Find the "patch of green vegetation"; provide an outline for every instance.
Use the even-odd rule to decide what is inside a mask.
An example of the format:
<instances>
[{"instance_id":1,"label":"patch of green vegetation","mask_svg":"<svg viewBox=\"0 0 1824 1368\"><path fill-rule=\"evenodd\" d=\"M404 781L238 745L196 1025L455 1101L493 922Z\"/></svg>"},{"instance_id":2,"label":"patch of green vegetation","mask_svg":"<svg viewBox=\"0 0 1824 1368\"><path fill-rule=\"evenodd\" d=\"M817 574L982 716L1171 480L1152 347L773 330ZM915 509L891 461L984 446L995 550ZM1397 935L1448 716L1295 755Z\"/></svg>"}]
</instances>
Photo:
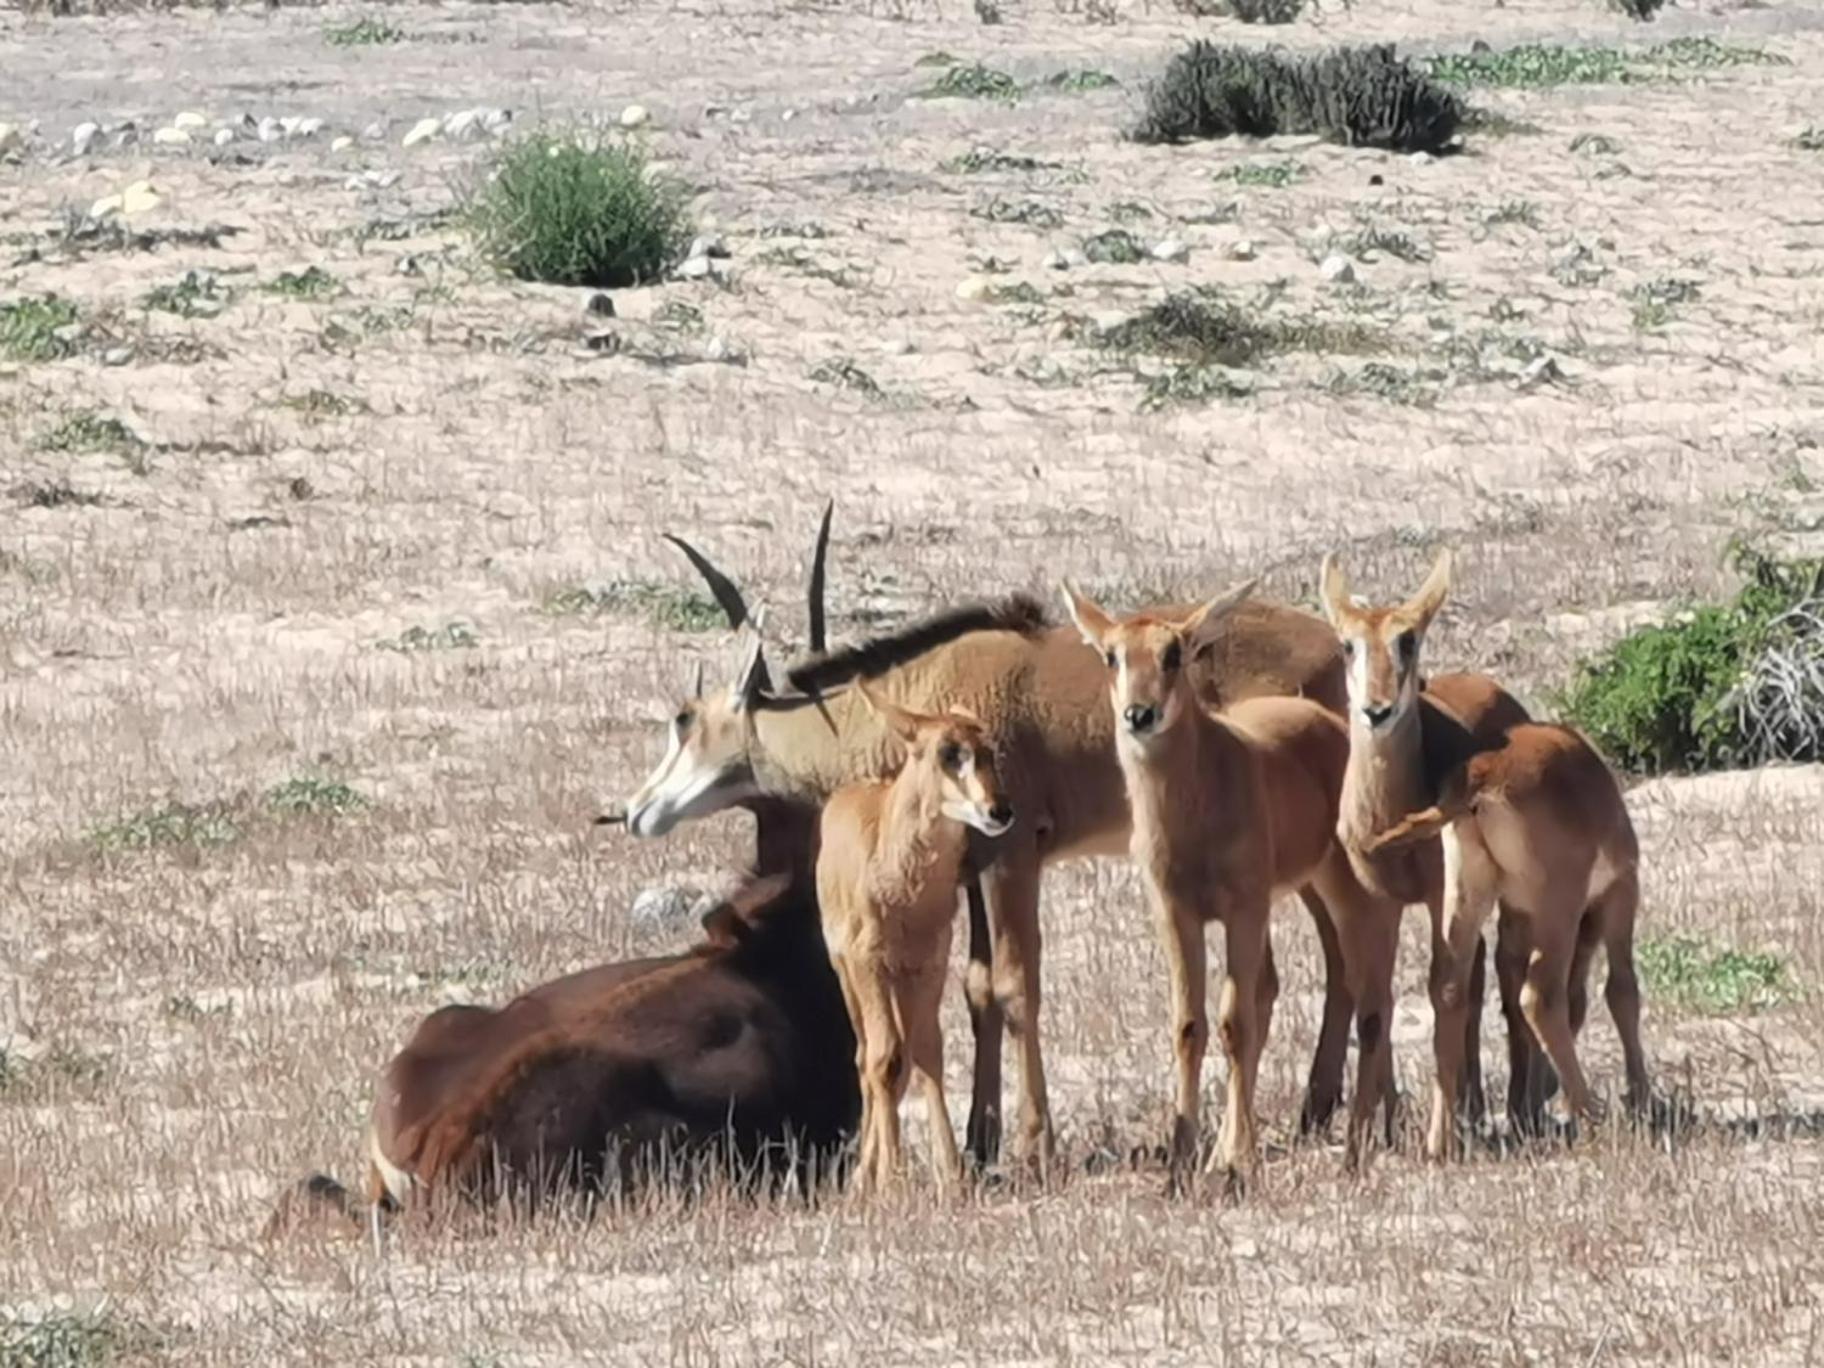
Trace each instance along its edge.
<instances>
[{"instance_id":1,"label":"patch of green vegetation","mask_svg":"<svg viewBox=\"0 0 1824 1368\"><path fill-rule=\"evenodd\" d=\"M102 852L135 851L168 846L216 847L232 843L241 833L229 804L220 801L200 804L173 802L93 828L88 834L89 843Z\"/></svg>"},{"instance_id":2,"label":"patch of green vegetation","mask_svg":"<svg viewBox=\"0 0 1824 1368\"><path fill-rule=\"evenodd\" d=\"M141 299L142 306L148 310L165 312L188 318L208 318L220 314L232 300L232 291L222 286L214 274L204 271L190 270L176 282L153 287Z\"/></svg>"},{"instance_id":3,"label":"patch of green vegetation","mask_svg":"<svg viewBox=\"0 0 1824 1368\"><path fill-rule=\"evenodd\" d=\"M452 621L435 628L414 625L395 637L377 642L378 649L399 653L411 653L442 650L470 649L479 645L479 635L471 625L461 621Z\"/></svg>"},{"instance_id":4,"label":"patch of green vegetation","mask_svg":"<svg viewBox=\"0 0 1824 1368\"><path fill-rule=\"evenodd\" d=\"M1693 1011L1709 1015L1731 1015L1778 1006L1797 994L1784 959L1770 952L1753 952L1718 946L1693 935L1676 934L1668 936L1643 938L1636 946L1636 967L1648 995L1655 1000L1668 1000Z\"/></svg>"},{"instance_id":5,"label":"patch of green vegetation","mask_svg":"<svg viewBox=\"0 0 1824 1368\"><path fill-rule=\"evenodd\" d=\"M1011 75L979 63L951 65L920 95L924 98L968 98L1012 102L1018 99L1021 92L1019 84Z\"/></svg>"},{"instance_id":6,"label":"patch of green vegetation","mask_svg":"<svg viewBox=\"0 0 1824 1368\"><path fill-rule=\"evenodd\" d=\"M940 163L940 169L951 173L968 174L1011 172L1028 172L1063 169L1060 163L1046 161L1020 154L1007 153L983 147L975 147L964 153Z\"/></svg>"},{"instance_id":7,"label":"patch of green vegetation","mask_svg":"<svg viewBox=\"0 0 1824 1368\"><path fill-rule=\"evenodd\" d=\"M1079 93L1090 92L1118 86L1120 82L1109 73L1093 69L1084 68L1062 70L1047 76L1041 84L1047 89L1069 93Z\"/></svg>"},{"instance_id":8,"label":"patch of green vegetation","mask_svg":"<svg viewBox=\"0 0 1824 1368\"><path fill-rule=\"evenodd\" d=\"M753 260L756 264L780 267L810 278L820 279L842 288L852 288L855 282L845 267L827 265L808 249L798 246L781 245L769 248L755 255Z\"/></svg>"},{"instance_id":9,"label":"patch of green vegetation","mask_svg":"<svg viewBox=\"0 0 1824 1368\"><path fill-rule=\"evenodd\" d=\"M1140 407L1142 411L1155 412L1178 406L1202 405L1218 400L1238 400L1252 397L1255 389L1244 379L1217 366L1186 363L1145 377Z\"/></svg>"},{"instance_id":10,"label":"patch of green vegetation","mask_svg":"<svg viewBox=\"0 0 1824 1368\"><path fill-rule=\"evenodd\" d=\"M1147 258L1146 248L1129 232L1121 228L1113 228L1084 239L1082 245L1084 254L1090 262L1121 265L1137 263Z\"/></svg>"},{"instance_id":11,"label":"patch of green vegetation","mask_svg":"<svg viewBox=\"0 0 1824 1368\"><path fill-rule=\"evenodd\" d=\"M1282 25L1294 22L1302 10L1305 0L1224 0L1223 8L1233 17L1244 23L1266 25Z\"/></svg>"},{"instance_id":12,"label":"patch of green vegetation","mask_svg":"<svg viewBox=\"0 0 1824 1368\"><path fill-rule=\"evenodd\" d=\"M559 615L572 615L605 613L643 616L656 627L683 632L708 632L722 629L727 619L716 602L692 590L647 581L621 580L594 587L576 587L557 590L546 599L545 611Z\"/></svg>"},{"instance_id":13,"label":"patch of green vegetation","mask_svg":"<svg viewBox=\"0 0 1824 1368\"><path fill-rule=\"evenodd\" d=\"M925 53L913 63L916 68L946 67L957 65L961 60L950 52L940 49Z\"/></svg>"},{"instance_id":14,"label":"patch of green vegetation","mask_svg":"<svg viewBox=\"0 0 1824 1368\"><path fill-rule=\"evenodd\" d=\"M93 1310L54 1313L36 1317L0 1312L0 1364L8 1368L98 1368L116 1362L153 1356L166 1346L166 1337L104 1306Z\"/></svg>"},{"instance_id":15,"label":"patch of green vegetation","mask_svg":"<svg viewBox=\"0 0 1824 1368\"><path fill-rule=\"evenodd\" d=\"M1648 773L1709 770L1781 760L1824 760L1824 560L1780 561L1739 544L1732 551L1732 564L1747 582L1732 601L1698 606L1668 623L1639 628L1578 669L1559 701L1562 714L1626 770Z\"/></svg>"},{"instance_id":16,"label":"patch of green vegetation","mask_svg":"<svg viewBox=\"0 0 1824 1368\"><path fill-rule=\"evenodd\" d=\"M79 313L74 303L55 294L48 293L41 296L27 296L0 302L0 358L26 362L56 360L72 355L77 345L64 333L79 321Z\"/></svg>"},{"instance_id":17,"label":"patch of green vegetation","mask_svg":"<svg viewBox=\"0 0 1824 1368\"><path fill-rule=\"evenodd\" d=\"M540 132L513 142L501 152L489 176L469 202L465 219L483 255L516 278L568 285L616 289L657 280L681 256L690 235L682 186L654 174L645 150L634 142L601 142Z\"/></svg>"},{"instance_id":18,"label":"patch of green vegetation","mask_svg":"<svg viewBox=\"0 0 1824 1368\"><path fill-rule=\"evenodd\" d=\"M1392 257L1408 263L1422 263L1432 259L1433 251L1431 245L1406 230L1379 225L1369 225L1348 234L1338 244L1350 255L1360 260L1371 261L1383 256Z\"/></svg>"},{"instance_id":19,"label":"patch of green vegetation","mask_svg":"<svg viewBox=\"0 0 1824 1368\"><path fill-rule=\"evenodd\" d=\"M996 285L989 290L987 298L991 303L1030 306L1037 306L1045 303L1045 295L1036 287L1026 281L1017 281L1004 285Z\"/></svg>"},{"instance_id":20,"label":"patch of green vegetation","mask_svg":"<svg viewBox=\"0 0 1824 1368\"><path fill-rule=\"evenodd\" d=\"M1155 217L1154 212L1149 206L1134 200L1122 200L1110 205L1108 212L1110 217L1120 223L1149 221Z\"/></svg>"},{"instance_id":21,"label":"patch of green vegetation","mask_svg":"<svg viewBox=\"0 0 1824 1368\"><path fill-rule=\"evenodd\" d=\"M1418 407L1428 406L1436 402L1438 392L1432 377L1410 370L1371 360L1355 370L1338 370L1331 374L1322 387L1333 396L1368 395L1393 404Z\"/></svg>"},{"instance_id":22,"label":"patch of green vegetation","mask_svg":"<svg viewBox=\"0 0 1824 1368\"><path fill-rule=\"evenodd\" d=\"M668 300L653 312L652 320L655 326L682 333L700 333L706 324L701 308L682 300Z\"/></svg>"},{"instance_id":23,"label":"patch of green vegetation","mask_svg":"<svg viewBox=\"0 0 1824 1368\"><path fill-rule=\"evenodd\" d=\"M1660 79L1687 71L1750 65L1787 65L1787 59L1760 49L1724 45L1706 37L1683 37L1645 49L1633 50L1596 46L1585 47L1544 44L1526 44L1507 49L1438 55L1428 62L1430 75L1449 84L1528 88L1540 88L1572 84L1618 83Z\"/></svg>"},{"instance_id":24,"label":"patch of green vegetation","mask_svg":"<svg viewBox=\"0 0 1824 1368\"><path fill-rule=\"evenodd\" d=\"M851 359L839 356L820 362L809 371L807 377L814 382L829 384L875 398L882 397L884 392L877 382Z\"/></svg>"},{"instance_id":25,"label":"patch of green vegetation","mask_svg":"<svg viewBox=\"0 0 1824 1368\"><path fill-rule=\"evenodd\" d=\"M1542 229L1538 205L1532 201L1519 199L1510 199L1503 202L1483 217L1484 226L1520 225L1536 231Z\"/></svg>"},{"instance_id":26,"label":"patch of green vegetation","mask_svg":"<svg viewBox=\"0 0 1824 1368\"><path fill-rule=\"evenodd\" d=\"M1665 326L1675 318L1677 307L1700 297L1700 286L1694 281L1671 277L1659 277L1636 286L1628 293L1633 306L1632 321L1636 331L1653 331Z\"/></svg>"},{"instance_id":27,"label":"patch of green vegetation","mask_svg":"<svg viewBox=\"0 0 1824 1368\"><path fill-rule=\"evenodd\" d=\"M1386 340L1383 332L1366 324L1315 319L1278 318L1250 312L1210 287L1175 293L1129 319L1095 334L1094 342L1105 349L1125 353L1145 353L1175 357L1194 367L1244 367L1272 354L1285 351L1358 354L1385 350Z\"/></svg>"},{"instance_id":28,"label":"patch of green vegetation","mask_svg":"<svg viewBox=\"0 0 1824 1368\"><path fill-rule=\"evenodd\" d=\"M320 816L345 814L364 810L371 806L370 800L346 784L311 776L299 776L268 789L264 800L267 808L276 813Z\"/></svg>"},{"instance_id":29,"label":"patch of green vegetation","mask_svg":"<svg viewBox=\"0 0 1824 1368\"><path fill-rule=\"evenodd\" d=\"M260 288L266 292L288 298L311 301L326 299L340 293L343 287L336 277L322 268L313 264L301 271L281 273L271 281L264 283Z\"/></svg>"},{"instance_id":30,"label":"patch of green vegetation","mask_svg":"<svg viewBox=\"0 0 1824 1368\"><path fill-rule=\"evenodd\" d=\"M105 502L100 495L75 489L66 481L26 482L11 487L10 494L21 506L48 509L70 506L97 506Z\"/></svg>"},{"instance_id":31,"label":"patch of green vegetation","mask_svg":"<svg viewBox=\"0 0 1824 1368\"><path fill-rule=\"evenodd\" d=\"M139 438L118 419L92 411L78 411L67 416L37 440L42 450L64 453L88 453L132 448L141 445Z\"/></svg>"},{"instance_id":32,"label":"patch of green vegetation","mask_svg":"<svg viewBox=\"0 0 1824 1368\"><path fill-rule=\"evenodd\" d=\"M404 30L384 19L372 16L365 16L344 24L326 26L323 30L323 39L326 44L336 47L349 47L387 45L403 41L407 36Z\"/></svg>"},{"instance_id":33,"label":"patch of green vegetation","mask_svg":"<svg viewBox=\"0 0 1824 1368\"><path fill-rule=\"evenodd\" d=\"M342 395L331 391L313 388L297 395L286 395L279 400L281 406L299 413L310 421L317 422L367 411L368 405L359 396Z\"/></svg>"},{"instance_id":34,"label":"patch of green vegetation","mask_svg":"<svg viewBox=\"0 0 1824 1368\"><path fill-rule=\"evenodd\" d=\"M1055 208L1033 200L1014 201L998 196L972 206L969 211L971 216L999 223L1014 223L1046 229L1055 229L1063 224L1063 214Z\"/></svg>"},{"instance_id":35,"label":"patch of green vegetation","mask_svg":"<svg viewBox=\"0 0 1824 1368\"><path fill-rule=\"evenodd\" d=\"M163 1005L163 1015L170 1020L190 1024L196 1024L208 1019L228 1016L232 1010L228 1002L211 1007L204 1007L188 992L169 995Z\"/></svg>"},{"instance_id":36,"label":"patch of green vegetation","mask_svg":"<svg viewBox=\"0 0 1824 1368\"><path fill-rule=\"evenodd\" d=\"M1574 136L1568 145L1569 150L1574 153L1582 152L1594 155L1614 155L1620 151L1620 144L1614 139L1604 134L1593 132L1583 132Z\"/></svg>"},{"instance_id":37,"label":"patch of green vegetation","mask_svg":"<svg viewBox=\"0 0 1824 1368\"><path fill-rule=\"evenodd\" d=\"M1279 189L1289 186L1303 175L1303 168L1297 163L1288 160L1268 163L1244 162L1229 166L1217 174L1217 179L1231 181L1239 186Z\"/></svg>"},{"instance_id":38,"label":"patch of green vegetation","mask_svg":"<svg viewBox=\"0 0 1824 1368\"><path fill-rule=\"evenodd\" d=\"M1824 151L1824 126L1809 126L1793 138L1792 144L1796 149L1813 152Z\"/></svg>"}]
</instances>

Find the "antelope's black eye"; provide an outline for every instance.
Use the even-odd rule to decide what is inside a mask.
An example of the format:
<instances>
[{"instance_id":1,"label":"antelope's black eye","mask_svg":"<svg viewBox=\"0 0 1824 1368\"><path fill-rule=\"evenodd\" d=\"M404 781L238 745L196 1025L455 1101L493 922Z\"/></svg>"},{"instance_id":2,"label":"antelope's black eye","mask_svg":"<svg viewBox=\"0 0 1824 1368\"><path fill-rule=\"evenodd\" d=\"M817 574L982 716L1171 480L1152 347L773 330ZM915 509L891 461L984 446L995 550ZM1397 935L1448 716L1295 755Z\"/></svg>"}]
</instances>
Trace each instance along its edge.
<instances>
[{"instance_id":1,"label":"antelope's black eye","mask_svg":"<svg viewBox=\"0 0 1824 1368\"><path fill-rule=\"evenodd\" d=\"M1402 663L1409 663L1416 653L1417 643L1415 635L1410 631L1402 631L1396 639L1396 649Z\"/></svg>"},{"instance_id":2,"label":"antelope's black eye","mask_svg":"<svg viewBox=\"0 0 1824 1368\"><path fill-rule=\"evenodd\" d=\"M673 720L673 724L677 732L681 734L687 732L693 719L691 711L687 709L678 713Z\"/></svg>"},{"instance_id":3,"label":"antelope's black eye","mask_svg":"<svg viewBox=\"0 0 1824 1368\"><path fill-rule=\"evenodd\" d=\"M1116 668L1118 663L1116 653L1112 649L1105 651L1104 656L1105 664L1111 669Z\"/></svg>"},{"instance_id":4,"label":"antelope's black eye","mask_svg":"<svg viewBox=\"0 0 1824 1368\"><path fill-rule=\"evenodd\" d=\"M1353 659L1356 653L1357 645L1356 639L1349 637L1342 638L1342 648L1346 658Z\"/></svg>"},{"instance_id":5,"label":"antelope's black eye","mask_svg":"<svg viewBox=\"0 0 1824 1368\"><path fill-rule=\"evenodd\" d=\"M954 772L960 769L963 757L962 748L955 743L945 743L940 749L938 755L939 763L945 770Z\"/></svg>"},{"instance_id":6,"label":"antelope's black eye","mask_svg":"<svg viewBox=\"0 0 1824 1368\"><path fill-rule=\"evenodd\" d=\"M1182 651L1180 643L1176 639L1166 646L1161 655L1161 668L1168 672L1175 671L1180 667Z\"/></svg>"}]
</instances>

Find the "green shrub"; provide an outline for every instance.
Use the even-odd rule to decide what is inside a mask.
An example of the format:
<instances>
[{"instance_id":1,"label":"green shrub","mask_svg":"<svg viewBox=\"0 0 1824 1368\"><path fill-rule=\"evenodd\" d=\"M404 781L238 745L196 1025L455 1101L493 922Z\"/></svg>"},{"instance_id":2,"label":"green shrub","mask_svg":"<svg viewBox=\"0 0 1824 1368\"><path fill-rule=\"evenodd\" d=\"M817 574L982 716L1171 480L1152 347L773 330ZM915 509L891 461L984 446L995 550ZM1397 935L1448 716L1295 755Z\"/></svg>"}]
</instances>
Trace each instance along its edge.
<instances>
[{"instance_id":1,"label":"green shrub","mask_svg":"<svg viewBox=\"0 0 1824 1368\"><path fill-rule=\"evenodd\" d=\"M632 143L601 143L538 132L508 146L468 207L467 222L484 256L518 278L565 285L605 288L637 285L659 278L679 257L689 235L681 188L651 174L646 154Z\"/></svg>"},{"instance_id":2,"label":"green shrub","mask_svg":"<svg viewBox=\"0 0 1824 1368\"><path fill-rule=\"evenodd\" d=\"M1643 938L1635 950L1639 973L1649 993L1656 999L1667 999L1704 1014L1728 1015L1775 1006L1792 997L1794 990L1785 963L1776 954L1719 947L1691 935Z\"/></svg>"},{"instance_id":3,"label":"green shrub","mask_svg":"<svg viewBox=\"0 0 1824 1368\"><path fill-rule=\"evenodd\" d=\"M1314 134L1345 145L1437 152L1454 137L1463 119L1463 107L1455 96L1395 55L1391 45L1345 47L1310 55L1197 41L1173 59L1149 93L1147 109L1131 136L1140 142L1167 142L1232 135Z\"/></svg>"},{"instance_id":4,"label":"green shrub","mask_svg":"<svg viewBox=\"0 0 1824 1368\"><path fill-rule=\"evenodd\" d=\"M78 321L78 312L74 304L54 294L0 301L0 357L22 361L53 360L72 355L76 345L66 337L66 330Z\"/></svg>"},{"instance_id":5,"label":"green shrub","mask_svg":"<svg viewBox=\"0 0 1824 1368\"><path fill-rule=\"evenodd\" d=\"M1638 772L1699 771L1780 760L1824 760L1824 561L1782 562L1739 546L1732 561L1748 582L1731 603L1700 606L1671 623L1638 629L1580 668L1560 700L1563 713L1623 767Z\"/></svg>"}]
</instances>

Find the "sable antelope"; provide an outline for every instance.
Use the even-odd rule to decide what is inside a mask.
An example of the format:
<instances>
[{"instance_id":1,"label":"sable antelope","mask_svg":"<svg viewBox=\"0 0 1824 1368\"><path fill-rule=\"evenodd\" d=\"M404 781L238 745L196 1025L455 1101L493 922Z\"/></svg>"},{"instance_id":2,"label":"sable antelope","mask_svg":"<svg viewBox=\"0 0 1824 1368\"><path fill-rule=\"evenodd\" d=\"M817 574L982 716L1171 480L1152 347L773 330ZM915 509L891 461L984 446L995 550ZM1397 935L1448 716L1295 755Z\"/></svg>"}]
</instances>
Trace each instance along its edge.
<instances>
[{"instance_id":1,"label":"sable antelope","mask_svg":"<svg viewBox=\"0 0 1824 1368\"><path fill-rule=\"evenodd\" d=\"M1427 1149L1437 1159L1454 1151L1457 1078L1465 1043L1462 1028L1470 948L1495 904L1524 923L1527 955L1519 1005L1561 1082L1569 1105L1578 1119L1593 1119L1597 1113L1574 1048L1587 1011L1587 976L1596 945L1605 947L1609 966L1605 996L1624 1050L1628 1109L1640 1113L1651 1101L1639 1026L1640 1000L1631 945L1639 897L1637 840L1617 781L1590 743L1569 727L1526 722L1505 729L1497 748L1472 752L1443 774L1435 801L1363 843L1371 860L1438 837L1442 847L1444 916L1431 970L1437 1073ZM1435 613L1448 584L1436 569L1422 597ZM1412 634L1405 650L1416 658L1425 623L1416 620L1401 629Z\"/></svg>"},{"instance_id":2,"label":"sable antelope","mask_svg":"<svg viewBox=\"0 0 1824 1368\"><path fill-rule=\"evenodd\" d=\"M1375 610L1350 595L1346 575L1333 557L1325 557L1320 575L1320 601L1345 650L1350 750L1337 828L1363 885L1404 905L1425 904L1431 916L1434 956L1443 924L1443 856L1435 839L1366 855L1365 843L1404 816L1435 801L1442 777L1478 750L1497 747L1509 728L1532 720L1523 705L1485 674L1453 673L1423 677L1419 661L1422 639L1449 592L1449 552L1441 552L1416 595L1397 607ZM1536 1127L1544 1106L1546 1071L1519 1005L1527 953L1525 920L1504 908L1499 921L1496 962L1510 1058L1508 1109L1510 1125ZM1478 1068L1467 1068L1459 1093L1467 1122L1479 1122L1485 1105ZM1482 985L1474 983L1470 995L1479 1002ZM1468 1061L1475 1061L1475 1042L1470 1038Z\"/></svg>"},{"instance_id":3,"label":"sable antelope","mask_svg":"<svg viewBox=\"0 0 1824 1368\"><path fill-rule=\"evenodd\" d=\"M1047 628L1035 604L1018 597L1003 604L966 608L863 644L807 660L789 673L797 694L774 693L762 657L753 655L727 692L680 700L664 756L627 804L627 824L636 835L661 837L679 822L704 816L757 794L817 805L840 786L884 772L895 749L888 729L842 685L861 679L876 680L882 694L908 708L931 712L953 702L974 712L997 739L999 770L1011 804L1022 814L1018 828L993 842L974 842L965 887L970 889L969 967L965 986L977 1045L968 1140L973 1157L990 1161L999 1139L1001 1021L1011 1024L1019 1047L1022 1153L1043 1163L1053 1144L1038 1030L1040 1008L1038 890L1043 866L1056 858L1125 852L1131 824L1100 667L1083 649L1073 628ZM1194 671L1196 688L1207 703L1302 694L1340 713L1344 703L1340 648L1334 632L1317 616L1276 603L1248 601L1213 624ZM1320 895L1307 889L1301 895L1317 926L1326 962L1326 1004L1301 1123L1307 1129L1322 1127L1340 1100L1351 1009L1337 936ZM730 579L681 538L670 538L697 568L736 629L751 620L744 598ZM823 644L822 584L830 513L826 510L813 559L810 638L815 651ZM986 893L984 909L969 876L978 875Z\"/></svg>"},{"instance_id":4,"label":"sable antelope","mask_svg":"<svg viewBox=\"0 0 1824 1368\"><path fill-rule=\"evenodd\" d=\"M853 1037L840 991L823 949L808 859L814 836L801 809L756 800L757 866L763 870L703 917L704 941L683 954L602 966L543 984L498 1010L469 1006L447 1007L427 1017L382 1074L367 1138L370 1200L386 1211L436 1192L535 1199L560 1186L592 1190L639 1180L670 1160L725 1162L737 1175L794 1173L805 1179L834 1171L860 1112ZM320 1176L305 1181L275 1218L275 1227L294 1217L299 1204L349 1212L350 1202L339 1184Z\"/></svg>"},{"instance_id":5,"label":"sable antelope","mask_svg":"<svg viewBox=\"0 0 1824 1368\"><path fill-rule=\"evenodd\" d=\"M1245 699L1216 712L1207 709L1186 674L1255 586L1250 581L1181 616L1148 611L1117 620L1066 584L1064 597L1082 638L1101 656L1117 734L1116 749L1132 809L1131 853L1144 875L1168 956L1175 1021L1176 1105L1170 1148L1175 1183L1197 1148L1201 1067L1208 1040L1205 924L1221 922L1226 949L1218 1035L1230 1065L1226 1114L1213 1163L1220 1161L1234 1182L1251 1172L1258 1152L1254 1097L1258 1066L1278 989L1269 938L1269 912L1277 895L1315 890L1335 917L1358 1026L1359 1071L1348 1131L1348 1164L1356 1166L1375 1106L1392 1089L1388 1034L1399 907L1360 888L1335 833L1349 742L1338 715L1311 700L1279 697Z\"/></svg>"},{"instance_id":6,"label":"sable antelope","mask_svg":"<svg viewBox=\"0 0 1824 1368\"><path fill-rule=\"evenodd\" d=\"M905 746L904 764L892 780L852 785L837 790L823 809L817 881L825 940L854 1027L863 1101L859 1163L853 1181L859 1191L877 1188L902 1169L898 1108L911 1072L917 1072L927 1105L933 1170L940 1186L954 1190L962 1181L962 1167L945 1099L940 1014L968 829L999 837L1014 821L1014 810L1000 795L991 740L979 721L962 709L934 716L901 709L863 685L857 691Z\"/></svg>"}]
</instances>

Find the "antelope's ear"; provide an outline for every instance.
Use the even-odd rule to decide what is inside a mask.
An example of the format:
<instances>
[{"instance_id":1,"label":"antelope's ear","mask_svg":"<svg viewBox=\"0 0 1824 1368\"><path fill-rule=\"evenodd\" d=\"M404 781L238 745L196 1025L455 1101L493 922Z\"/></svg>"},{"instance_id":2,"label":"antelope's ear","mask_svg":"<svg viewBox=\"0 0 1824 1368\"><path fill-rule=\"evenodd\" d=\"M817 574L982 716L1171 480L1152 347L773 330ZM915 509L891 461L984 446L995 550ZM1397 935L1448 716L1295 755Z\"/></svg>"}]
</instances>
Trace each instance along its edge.
<instances>
[{"instance_id":1,"label":"antelope's ear","mask_svg":"<svg viewBox=\"0 0 1824 1368\"><path fill-rule=\"evenodd\" d=\"M865 680L856 680L856 687L866 704L901 741L909 744L915 740L925 719L921 715L899 706L880 694Z\"/></svg>"},{"instance_id":2,"label":"antelope's ear","mask_svg":"<svg viewBox=\"0 0 1824 1368\"><path fill-rule=\"evenodd\" d=\"M1061 590L1068 612L1086 644L1100 651L1106 649L1106 640L1115 625L1113 620L1097 603L1080 593L1067 581L1061 581Z\"/></svg>"},{"instance_id":3,"label":"antelope's ear","mask_svg":"<svg viewBox=\"0 0 1824 1368\"><path fill-rule=\"evenodd\" d=\"M1221 629L1224 621L1239 605L1251 596L1259 582L1257 578L1248 580L1210 599L1181 624L1180 631L1192 656L1208 647Z\"/></svg>"},{"instance_id":4,"label":"antelope's ear","mask_svg":"<svg viewBox=\"0 0 1824 1368\"><path fill-rule=\"evenodd\" d=\"M1319 586L1321 604L1326 617L1332 626L1340 630L1355 617L1355 611L1350 597L1347 576L1334 555L1327 552L1323 559L1320 571Z\"/></svg>"},{"instance_id":5,"label":"antelope's ear","mask_svg":"<svg viewBox=\"0 0 1824 1368\"><path fill-rule=\"evenodd\" d=\"M1411 622L1416 630L1422 633L1430 624L1445 602L1451 586L1453 560L1450 548L1441 548L1425 581L1415 595L1402 606L1401 616Z\"/></svg>"}]
</instances>

